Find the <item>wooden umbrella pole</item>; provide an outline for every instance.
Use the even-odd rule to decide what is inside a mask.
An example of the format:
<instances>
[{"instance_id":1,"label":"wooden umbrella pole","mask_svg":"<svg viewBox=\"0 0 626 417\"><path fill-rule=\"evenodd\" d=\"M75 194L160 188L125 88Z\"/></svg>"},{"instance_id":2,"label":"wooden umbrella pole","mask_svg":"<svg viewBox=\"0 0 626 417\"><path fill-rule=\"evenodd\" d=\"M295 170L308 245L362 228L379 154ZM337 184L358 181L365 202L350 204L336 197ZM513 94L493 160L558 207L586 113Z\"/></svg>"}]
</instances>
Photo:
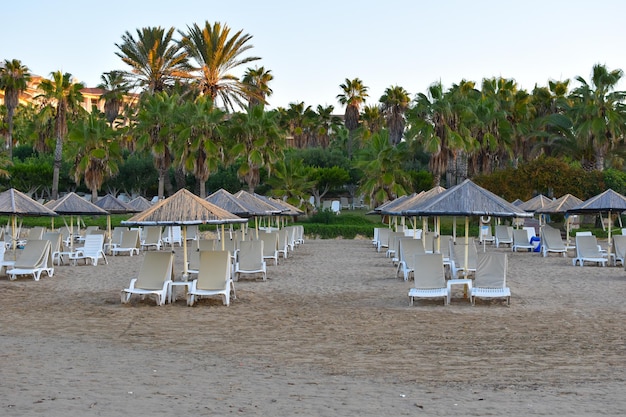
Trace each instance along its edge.
<instances>
[{"instance_id":1,"label":"wooden umbrella pole","mask_svg":"<svg viewBox=\"0 0 626 417\"><path fill-rule=\"evenodd\" d=\"M187 225L183 225L182 228L183 253L183 281L187 281L188 279L188 264L187 243ZM173 241L172 243L172 250L173 248Z\"/></svg>"}]
</instances>

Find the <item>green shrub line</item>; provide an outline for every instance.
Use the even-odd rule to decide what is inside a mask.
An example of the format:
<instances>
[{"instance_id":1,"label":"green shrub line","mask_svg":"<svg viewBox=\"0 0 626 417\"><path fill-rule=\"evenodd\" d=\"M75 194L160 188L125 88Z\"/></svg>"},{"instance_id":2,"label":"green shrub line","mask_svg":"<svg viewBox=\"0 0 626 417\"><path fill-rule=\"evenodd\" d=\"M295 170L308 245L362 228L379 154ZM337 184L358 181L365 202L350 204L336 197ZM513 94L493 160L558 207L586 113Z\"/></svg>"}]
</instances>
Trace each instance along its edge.
<instances>
[{"instance_id":1,"label":"green shrub line","mask_svg":"<svg viewBox=\"0 0 626 417\"><path fill-rule=\"evenodd\" d=\"M382 223L380 215L367 215L365 210L351 210L337 215L330 211L321 211L307 218L289 224L296 224L303 225L305 235L310 238L329 239L353 239L358 236L373 238L374 227L388 227L387 224ZM53 225L57 229L71 222L70 216L44 217L23 216L18 218L18 224L28 228L38 226L49 228ZM570 236L574 237L577 231L591 231L597 238L604 239L608 238L608 231L591 224L583 224L580 229L570 230ZM106 229L107 221L107 216L79 216L86 226L97 225L102 229ZM441 235L452 235L453 227L453 219L449 217L441 217ZM111 219L111 227L120 226L122 221L127 220L132 215L112 214ZM478 218L470 218L469 236L477 237L479 232ZM463 218L457 217L457 224L456 235L461 237L465 234ZM216 231L216 225L199 225L199 231ZM621 225L616 221L611 234L621 234ZM10 225L9 216L0 216L0 225ZM565 228L562 222L549 223L564 232ZM77 227L77 216L73 216L73 225ZM249 227L254 230L254 220L250 220ZM418 228L422 228L422 221L418 219ZM430 219L428 227L432 229L432 219ZM407 223L407 227L412 227Z\"/></svg>"}]
</instances>

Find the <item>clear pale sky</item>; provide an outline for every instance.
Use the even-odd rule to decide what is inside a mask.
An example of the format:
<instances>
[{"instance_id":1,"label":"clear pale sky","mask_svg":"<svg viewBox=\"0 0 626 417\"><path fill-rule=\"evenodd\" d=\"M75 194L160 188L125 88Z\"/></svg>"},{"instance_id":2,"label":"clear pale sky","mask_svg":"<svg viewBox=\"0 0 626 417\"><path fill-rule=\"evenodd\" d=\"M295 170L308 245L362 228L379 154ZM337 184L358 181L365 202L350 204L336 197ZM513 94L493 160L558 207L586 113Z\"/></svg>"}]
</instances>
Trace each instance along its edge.
<instances>
[{"instance_id":1,"label":"clear pale sky","mask_svg":"<svg viewBox=\"0 0 626 417\"><path fill-rule=\"evenodd\" d=\"M403 86L413 97L440 79L446 88L464 79L476 81L496 76L514 78L523 89L532 90L535 84L543 86L550 80L562 80L579 76L589 80L592 66L599 62L611 69L626 69L626 2L618 0L581 1L577 0L469 1L455 0L443 1L398 0L376 1L274 1L222 0L147 1L33 0L4 3L0 35L0 59L19 59L34 73L45 77L57 70L70 73L89 87L96 87L102 73L116 69L128 69L115 54L123 34L128 31L135 35L138 28L152 26L173 27L185 31L188 25L217 21L254 36L249 54L263 58L248 66L263 66L273 72L274 80L270 86L275 93L269 98L271 107L287 107L289 103L302 102L315 108L318 104L335 106L335 113L344 113L336 98L346 78L360 78L369 89L367 104L376 104L386 88L395 85Z\"/></svg>"}]
</instances>

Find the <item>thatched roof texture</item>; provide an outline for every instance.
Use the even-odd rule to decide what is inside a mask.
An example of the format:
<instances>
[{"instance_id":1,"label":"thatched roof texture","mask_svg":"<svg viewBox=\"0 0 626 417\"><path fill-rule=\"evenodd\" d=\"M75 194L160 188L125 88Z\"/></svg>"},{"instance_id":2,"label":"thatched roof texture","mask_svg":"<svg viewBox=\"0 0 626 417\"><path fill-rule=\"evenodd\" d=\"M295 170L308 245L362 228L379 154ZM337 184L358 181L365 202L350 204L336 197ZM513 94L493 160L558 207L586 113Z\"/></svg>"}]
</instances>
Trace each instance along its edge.
<instances>
[{"instance_id":1,"label":"thatched roof texture","mask_svg":"<svg viewBox=\"0 0 626 417\"><path fill-rule=\"evenodd\" d=\"M577 213L581 214L588 213L594 213L607 212L611 211L616 212L626 211L626 197L618 193L611 189L608 189L602 193L591 198L566 211L569 213Z\"/></svg>"},{"instance_id":2,"label":"thatched roof texture","mask_svg":"<svg viewBox=\"0 0 626 417\"><path fill-rule=\"evenodd\" d=\"M120 200L111 194L107 194L107 195L99 199L95 204L97 206L107 211L108 213L113 214L133 213L136 212L141 211Z\"/></svg>"},{"instance_id":3,"label":"thatched roof texture","mask_svg":"<svg viewBox=\"0 0 626 417\"><path fill-rule=\"evenodd\" d=\"M536 213L550 214L559 213L565 213L570 209L582 203L582 200L570 194L567 194L554 201L540 209L536 210Z\"/></svg>"},{"instance_id":4,"label":"thatched roof texture","mask_svg":"<svg viewBox=\"0 0 626 417\"><path fill-rule=\"evenodd\" d=\"M72 191L61 198L50 202L46 204L46 207L61 215L108 215L107 211L86 200Z\"/></svg>"},{"instance_id":5,"label":"thatched roof texture","mask_svg":"<svg viewBox=\"0 0 626 417\"><path fill-rule=\"evenodd\" d=\"M266 202L251 193L241 190L234 194L235 199L236 198L252 211L250 215L259 216L276 215L281 213L282 209L278 209L272 205Z\"/></svg>"},{"instance_id":6,"label":"thatched roof texture","mask_svg":"<svg viewBox=\"0 0 626 417\"><path fill-rule=\"evenodd\" d=\"M507 217L532 217L532 213L527 213L498 196L467 179L462 183L457 185L405 212L406 215L443 216L469 216L473 215L482 216Z\"/></svg>"},{"instance_id":7,"label":"thatched roof texture","mask_svg":"<svg viewBox=\"0 0 626 417\"><path fill-rule=\"evenodd\" d=\"M538 195L523 203L516 206L520 209L529 212L535 212L540 209L552 203L553 200L541 194Z\"/></svg>"},{"instance_id":8,"label":"thatched roof texture","mask_svg":"<svg viewBox=\"0 0 626 417\"><path fill-rule=\"evenodd\" d=\"M175 225L241 223L247 221L197 196L185 189L181 189L173 195L149 208L149 209L135 215L121 224L127 225Z\"/></svg>"},{"instance_id":9,"label":"thatched roof texture","mask_svg":"<svg viewBox=\"0 0 626 417\"><path fill-rule=\"evenodd\" d=\"M276 209L281 211L279 215L290 216L295 216L304 214L305 213L294 206L288 203L281 200L265 196L260 195L255 193L254 196L262 200L275 207Z\"/></svg>"},{"instance_id":10,"label":"thatched roof texture","mask_svg":"<svg viewBox=\"0 0 626 417\"><path fill-rule=\"evenodd\" d=\"M130 203L127 204L136 209L137 212L143 211L149 209L152 205L147 199L141 196L139 196L128 202Z\"/></svg>"},{"instance_id":11,"label":"thatched roof texture","mask_svg":"<svg viewBox=\"0 0 626 417\"><path fill-rule=\"evenodd\" d=\"M57 216L57 213L29 197L25 194L15 189L12 188L1 193L0 194L0 214L5 215L34 216Z\"/></svg>"},{"instance_id":12,"label":"thatched roof texture","mask_svg":"<svg viewBox=\"0 0 626 417\"><path fill-rule=\"evenodd\" d=\"M251 216L256 210L252 207L248 207L244 201L238 199L233 195L224 189L220 189L204 199L213 204L238 216L247 217Z\"/></svg>"}]
</instances>

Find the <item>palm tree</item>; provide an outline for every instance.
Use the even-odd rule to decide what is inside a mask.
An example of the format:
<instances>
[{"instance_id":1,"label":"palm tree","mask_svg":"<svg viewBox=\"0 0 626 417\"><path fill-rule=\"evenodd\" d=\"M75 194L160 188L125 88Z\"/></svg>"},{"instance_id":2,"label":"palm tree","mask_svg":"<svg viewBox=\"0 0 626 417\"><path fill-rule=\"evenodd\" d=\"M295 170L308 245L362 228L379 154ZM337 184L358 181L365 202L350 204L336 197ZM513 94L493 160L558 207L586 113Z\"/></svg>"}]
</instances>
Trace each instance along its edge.
<instances>
[{"instance_id":1,"label":"palm tree","mask_svg":"<svg viewBox=\"0 0 626 417\"><path fill-rule=\"evenodd\" d=\"M401 195L407 194L411 183L409 173L403 169L403 163L407 153L403 146L393 146L389 138L389 132L385 128L373 135L369 145L360 152L356 167L363 171L363 179L360 185L360 192L366 196L369 203L374 206L385 201L394 199Z\"/></svg>"},{"instance_id":2,"label":"palm tree","mask_svg":"<svg viewBox=\"0 0 626 417\"><path fill-rule=\"evenodd\" d=\"M379 106L365 106L363 110L362 117L362 122L365 127L370 134L376 133L382 129L385 125L385 120L382 114Z\"/></svg>"},{"instance_id":3,"label":"palm tree","mask_svg":"<svg viewBox=\"0 0 626 417\"><path fill-rule=\"evenodd\" d=\"M53 106L53 110L54 130L56 141L54 156L53 174L51 196L53 200L58 198L58 191L60 170L63 159L63 144L68 131L68 116L81 110L82 95L80 91L85 87L82 83L75 83L71 81L72 75L69 73L64 73L59 71L51 73L51 79L43 79L38 88L43 92L40 96L46 101L48 106Z\"/></svg>"},{"instance_id":4,"label":"palm tree","mask_svg":"<svg viewBox=\"0 0 626 417\"><path fill-rule=\"evenodd\" d=\"M187 55L181 47L173 38L174 30L173 26L166 31L160 27L149 27L136 30L137 39L128 30L122 37L122 44L114 44L119 50L116 54L125 63L131 67L131 71L126 73L129 79L133 79L150 93L161 92L167 87L173 85L176 80L187 77L188 72Z\"/></svg>"},{"instance_id":5,"label":"palm tree","mask_svg":"<svg viewBox=\"0 0 626 417\"><path fill-rule=\"evenodd\" d=\"M405 115L410 103L410 98L408 93L403 87L397 86L393 86L386 89L384 93L379 100L381 104L381 110L386 119L387 127L389 131L389 139L394 146L400 143L403 136L406 123L405 119Z\"/></svg>"},{"instance_id":6,"label":"palm tree","mask_svg":"<svg viewBox=\"0 0 626 417\"><path fill-rule=\"evenodd\" d=\"M626 131L626 114L623 103L626 96L626 91L615 91L615 88L623 76L623 71L619 69L610 71L603 65L594 65L590 85L581 76L575 78L581 85L573 90L570 97L573 103L572 116L574 123L574 131L578 140L592 150L595 164L595 169L601 172L604 168L606 155L623 136Z\"/></svg>"},{"instance_id":7,"label":"palm tree","mask_svg":"<svg viewBox=\"0 0 626 417\"><path fill-rule=\"evenodd\" d=\"M458 150L464 147L463 138L457 131L457 114L450 96L444 90L441 82L437 82L428 87L428 94L419 93L415 99L415 105L407 114L410 123L410 130L409 135L416 138L415 143L419 145L430 155L429 162L429 168L433 176L433 186L441 186L441 177L446 174L450 161L454 159Z\"/></svg>"},{"instance_id":8,"label":"palm tree","mask_svg":"<svg viewBox=\"0 0 626 417\"><path fill-rule=\"evenodd\" d=\"M347 144L348 158L352 160L353 148L353 142L356 130L359 126L360 107L364 104L368 95L367 93L368 87L364 86L362 81L358 78L351 80L346 77L344 84L339 85L343 92L336 96L340 104L346 107L344 118L345 125L349 132L348 142Z\"/></svg>"},{"instance_id":9,"label":"palm tree","mask_svg":"<svg viewBox=\"0 0 626 417\"><path fill-rule=\"evenodd\" d=\"M17 59L12 60L6 60L0 67L0 90L4 90L4 103L7 109L7 113L6 117L7 121L8 129L6 141L6 147L8 151L8 157L12 160L13 138L13 118L15 110L19 103L19 94L27 89L31 76L28 67L24 65Z\"/></svg>"},{"instance_id":10,"label":"palm tree","mask_svg":"<svg viewBox=\"0 0 626 417\"><path fill-rule=\"evenodd\" d=\"M266 112L262 106L256 106L243 113L235 113L228 122L229 137L233 140L229 153L232 160L240 159L241 163L237 172L247 183L249 192L253 192L260 181L260 170L263 166L271 176L272 165L282 159L284 144L283 135L277 125L277 111Z\"/></svg>"},{"instance_id":11,"label":"palm tree","mask_svg":"<svg viewBox=\"0 0 626 417\"><path fill-rule=\"evenodd\" d=\"M273 91L269 86L269 84L274 78L270 70L264 70L266 69L263 67L251 69L249 67L244 74L242 81L248 90L248 106L251 107L261 104L267 104L266 98L272 95Z\"/></svg>"},{"instance_id":12,"label":"palm tree","mask_svg":"<svg viewBox=\"0 0 626 417\"><path fill-rule=\"evenodd\" d=\"M97 87L105 90L104 94L102 94L102 97L105 101L104 107L106 119L112 127L113 123L120 113L120 110L124 102L124 99L130 90L130 87L127 82L122 71L112 71L101 74L101 82Z\"/></svg>"},{"instance_id":13,"label":"palm tree","mask_svg":"<svg viewBox=\"0 0 626 417\"><path fill-rule=\"evenodd\" d=\"M279 124L293 140L293 146L297 148L304 148L308 146L311 134L310 130L312 122L315 117L315 112L310 106L306 106L304 102L297 103L290 103L288 109L280 108L278 109L279 115Z\"/></svg>"},{"instance_id":14,"label":"palm tree","mask_svg":"<svg viewBox=\"0 0 626 417\"><path fill-rule=\"evenodd\" d=\"M70 140L68 148L74 156L74 178L77 185L84 176L85 185L92 191L92 202L97 202L98 192L105 180L118 172L118 165L122 160L121 149L118 142L115 138L115 132L101 113L93 112L82 119L72 124L68 136Z\"/></svg>"},{"instance_id":15,"label":"palm tree","mask_svg":"<svg viewBox=\"0 0 626 417\"><path fill-rule=\"evenodd\" d=\"M244 57L243 54L254 46L249 43L253 36L239 31L230 36L231 29L227 26L217 22L212 25L207 20L203 28L196 24L188 27L188 33L180 32L182 39L180 43L190 58L194 60L196 65L192 70L201 92L209 96L214 103L220 98L226 110L234 109L234 103L243 108L250 92L239 78L230 72L241 65L260 59L259 57ZM262 96L258 95L257 99L261 100Z\"/></svg>"},{"instance_id":16,"label":"palm tree","mask_svg":"<svg viewBox=\"0 0 626 417\"><path fill-rule=\"evenodd\" d=\"M313 143L309 143L310 146L319 146L326 150L330 143L330 136L339 130L341 121L339 117L333 115L334 106L330 105L325 107L319 104L315 113L315 116L312 120L313 127L312 138Z\"/></svg>"},{"instance_id":17,"label":"palm tree","mask_svg":"<svg viewBox=\"0 0 626 417\"><path fill-rule=\"evenodd\" d=\"M150 151L154 159L154 163L158 173L158 200L164 199L166 182L173 159L171 145L174 135L173 113L179 104L179 98L176 94L171 96L165 92L162 92L151 95L146 95L140 100L136 123L133 127L133 132L138 139L137 144L139 148Z\"/></svg>"},{"instance_id":18,"label":"palm tree","mask_svg":"<svg viewBox=\"0 0 626 417\"><path fill-rule=\"evenodd\" d=\"M179 108L176 127L178 140L173 142L173 150L176 154L176 157L185 171L193 174L199 185L199 193L201 198L206 198L206 183L211 173L216 171L222 158L223 151L221 143L221 126L224 121L224 113L215 107L209 96L201 96L194 102L189 101Z\"/></svg>"},{"instance_id":19,"label":"palm tree","mask_svg":"<svg viewBox=\"0 0 626 417\"><path fill-rule=\"evenodd\" d=\"M307 172L308 170L304 164L303 159L287 158L286 160L278 162L274 170L274 175L266 181L272 188L272 194L280 198L286 198L289 203L297 207L301 207L303 203L307 200L309 194L309 190L314 187L314 181L308 178Z\"/></svg>"}]
</instances>

